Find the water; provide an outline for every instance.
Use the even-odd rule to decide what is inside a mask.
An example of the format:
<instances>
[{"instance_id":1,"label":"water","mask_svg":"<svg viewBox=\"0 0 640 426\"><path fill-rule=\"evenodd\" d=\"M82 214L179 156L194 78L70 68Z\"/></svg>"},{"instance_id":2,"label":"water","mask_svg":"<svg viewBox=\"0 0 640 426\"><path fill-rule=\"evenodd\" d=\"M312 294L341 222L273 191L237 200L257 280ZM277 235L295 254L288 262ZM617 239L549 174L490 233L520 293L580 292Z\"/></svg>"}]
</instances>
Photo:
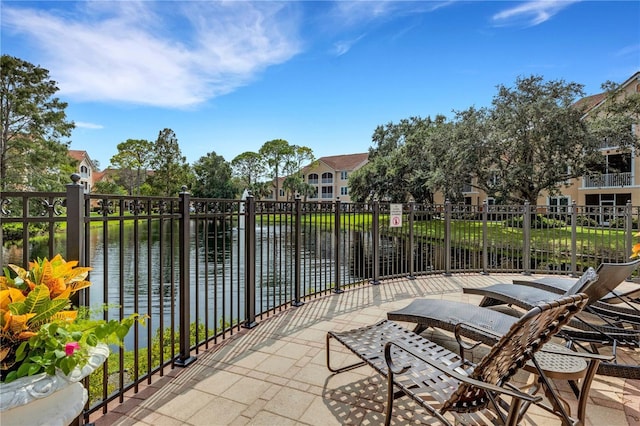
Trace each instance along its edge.
<instances>
[{"instance_id":1,"label":"water","mask_svg":"<svg viewBox=\"0 0 640 426\"><path fill-rule=\"evenodd\" d=\"M138 328L139 347L145 347L150 337L154 336L160 328L164 329L178 323L179 263L178 238L169 239L170 230L159 228L173 226L168 222L162 224L154 222L148 230L146 221L138 225L127 223L121 227L108 227L106 234L103 227L92 227L89 242L89 264L93 269L90 274L89 305L93 308L109 304L108 319L136 312L150 317L146 328ZM190 298L191 322L197 321L212 330L222 325L244 320L245 303L244 296L244 229L204 226L197 227L192 221L190 244ZM256 227L256 313L263 312L293 300L293 270L295 250L292 237L287 229L276 225ZM300 255L303 264L301 275L307 292L330 288L334 275L334 252L332 232L306 228ZM3 250L3 262L22 265L22 248L7 245ZM340 273L345 281L358 279L348 268L349 251L343 249ZM48 256L48 246L45 242L31 243L29 252L31 258ZM57 236L54 247L64 253L65 236ZM129 349L134 346L134 332L127 336L125 344ZM103 316L103 312L96 312L94 316Z\"/></svg>"}]
</instances>

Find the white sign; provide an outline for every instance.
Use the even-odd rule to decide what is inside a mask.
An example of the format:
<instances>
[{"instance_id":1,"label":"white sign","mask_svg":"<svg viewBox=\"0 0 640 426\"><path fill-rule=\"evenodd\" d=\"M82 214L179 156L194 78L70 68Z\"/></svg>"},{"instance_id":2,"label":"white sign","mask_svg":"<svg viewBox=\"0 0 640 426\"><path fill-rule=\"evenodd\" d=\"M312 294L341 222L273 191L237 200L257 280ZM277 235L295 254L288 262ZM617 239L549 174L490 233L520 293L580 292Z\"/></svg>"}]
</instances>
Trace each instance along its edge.
<instances>
[{"instance_id":1,"label":"white sign","mask_svg":"<svg viewBox=\"0 0 640 426\"><path fill-rule=\"evenodd\" d=\"M402 204L390 204L390 227L402 227Z\"/></svg>"}]
</instances>

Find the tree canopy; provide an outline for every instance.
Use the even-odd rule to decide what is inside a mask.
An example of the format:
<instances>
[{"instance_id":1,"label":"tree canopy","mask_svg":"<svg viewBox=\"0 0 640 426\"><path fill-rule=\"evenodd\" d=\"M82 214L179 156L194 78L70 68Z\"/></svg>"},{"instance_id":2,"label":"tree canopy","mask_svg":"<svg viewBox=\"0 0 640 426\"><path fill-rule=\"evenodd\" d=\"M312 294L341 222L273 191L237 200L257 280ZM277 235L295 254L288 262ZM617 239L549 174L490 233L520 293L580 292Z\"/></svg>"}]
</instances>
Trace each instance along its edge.
<instances>
[{"instance_id":1,"label":"tree canopy","mask_svg":"<svg viewBox=\"0 0 640 426\"><path fill-rule=\"evenodd\" d=\"M630 127L640 118L640 94L623 96L619 86L608 82L603 86L607 91L607 101L599 111L585 118L585 110L578 100L584 97L582 85L561 80L544 81L540 76L518 77L513 87L499 85L490 107L480 108L471 107L456 113L450 122L443 116L423 119L416 117L378 127L373 134L368 164L351 175L349 181L351 197L355 200L364 200L371 196L401 203L410 197L420 202L433 202L433 194L440 190L451 201L461 200L463 186L472 184L500 203L528 201L534 205L543 191L553 195L570 179L582 176L604 159L599 150L602 139L613 138L623 150L640 147Z\"/></svg>"},{"instance_id":2,"label":"tree canopy","mask_svg":"<svg viewBox=\"0 0 640 426\"><path fill-rule=\"evenodd\" d=\"M67 104L54 96L58 90L57 83L50 79L48 70L12 56L2 55L0 65L0 189L61 190L68 181L72 169L71 160L68 156L68 145L60 138L69 137L74 126L73 122L67 120L65 112Z\"/></svg>"},{"instance_id":3,"label":"tree canopy","mask_svg":"<svg viewBox=\"0 0 640 426\"><path fill-rule=\"evenodd\" d=\"M235 157L231 162L232 174L239 179L240 191L248 190L254 193L258 190L257 185L266 172L266 165L264 159L259 153L248 151L246 151Z\"/></svg>"},{"instance_id":4,"label":"tree canopy","mask_svg":"<svg viewBox=\"0 0 640 426\"><path fill-rule=\"evenodd\" d=\"M188 186L188 183L192 181L191 169L186 161L186 157L182 156L176 135L171 129L165 128L159 132L158 138L153 145L153 149L150 164L153 171L148 180L153 195L168 196L175 196L182 191L182 186Z\"/></svg>"},{"instance_id":5,"label":"tree canopy","mask_svg":"<svg viewBox=\"0 0 640 426\"><path fill-rule=\"evenodd\" d=\"M193 166L194 180L192 187L192 192L195 197L212 198L223 198L227 199L236 197L236 191L231 182L231 167L222 156L218 155L214 152L210 152L195 162Z\"/></svg>"},{"instance_id":6,"label":"tree canopy","mask_svg":"<svg viewBox=\"0 0 640 426\"><path fill-rule=\"evenodd\" d=\"M129 195L139 195L141 186L146 179L147 169L151 162L153 151L153 145L150 141L141 139L130 139L117 145L118 153L111 157L110 162L118 171L120 185L127 189Z\"/></svg>"}]
</instances>

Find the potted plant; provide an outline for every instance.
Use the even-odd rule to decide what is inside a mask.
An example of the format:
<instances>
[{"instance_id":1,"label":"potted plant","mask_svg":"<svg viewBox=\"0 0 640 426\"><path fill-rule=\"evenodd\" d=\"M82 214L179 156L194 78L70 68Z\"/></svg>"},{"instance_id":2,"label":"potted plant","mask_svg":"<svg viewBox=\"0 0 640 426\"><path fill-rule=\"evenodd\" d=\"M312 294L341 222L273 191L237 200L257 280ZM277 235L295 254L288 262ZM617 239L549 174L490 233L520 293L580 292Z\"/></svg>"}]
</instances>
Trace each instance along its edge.
<instances>
[{"instance_id":1,"label":"potted plant","mask_svg":"<svg viewBox=\"0 0 640 426\"><path fill-rule=\"evenodd\" d=\"M53 406L52 415L61 415L56 403L47 400L57 394L64 395L65 399L74 398L72 410L60 424L66 424L80 413L87 399L87 393L79 381L101 365L109 355L109 344L121 344L134 322L140 319L136 313L120 321L112 320L92 319L88 310L79 310L71 304L71 295L91 285L86 279L91 267L77 267L78 261L65 261L59 254L52 259L38 259L30 263L28 271L14 264L4 269L4 276L0 276L0 382L0 408L3 424L12 418L11 410L22 410L34 403L39 404L38 408L28 407L30 415L48 416L47 406Z\"/></svg>"}]
</instances>

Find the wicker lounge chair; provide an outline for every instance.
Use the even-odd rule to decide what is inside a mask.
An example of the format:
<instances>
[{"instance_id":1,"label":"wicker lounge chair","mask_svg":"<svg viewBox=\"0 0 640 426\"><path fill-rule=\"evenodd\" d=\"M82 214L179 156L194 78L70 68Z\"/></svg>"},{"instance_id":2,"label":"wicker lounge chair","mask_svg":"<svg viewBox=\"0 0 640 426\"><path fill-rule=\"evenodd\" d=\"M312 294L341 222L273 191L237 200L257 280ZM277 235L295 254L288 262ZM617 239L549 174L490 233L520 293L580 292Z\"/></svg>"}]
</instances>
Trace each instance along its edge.
<instances>
[{"instance_id":1,"label":"wicker lounge chair","mask_svg":"<svg viewBox=\"0 0 640 426\"><path fill-rule=\"evenodd\" d=\"M602 297L600 301L605 303L616 304L624 303L624 299L635 298L640 297L640 284L636 283L624 283L640 265L640 259L631 262L621 263L602 263L597 267L596 272L600 280L608 280L612 282L614 290ZM513 284L527 285L545 289L551 291L562 293L566 291L576 283L576 279L560 277L546 277L533 280L519 279L513 279Z\"/></svg>"},{"instance_id":2,"label":"wicker lounge chair","mask_svg":"<svg viewBox=\"0 0 640 426\"><path fill-rule=\"evenodd\" d=\"M632 301L640 295L640 283L625 282L628 278L640 264L640 259L632 262L622 263L601 263L596 270L599 282L605 280L609 282L605 286L615 289L589 305L592 311L610 318L622 320L632 324L640 325L640 308ZM545 277L533 280L519 279L512 280L514 284L529 286L542 289L562 295L576 283L576 279L557 277Z\"/></svg>"},{"instance_id":3,"label":"wicker lounge chair","mask_svg":"<svg viewBox=\"0 0 640 426\"><path fill-rule=\"evenodd\" d=\"M623 346L640 347L640 331L626 328L626 324L635 329L637 324L634 317L634 321L625 321L620 314L617 318L609 318L590 307L604 296L615 290L622 280L612 279L597 279L591 284L592 276L596 276L593 268L589 268L573 286L564 292L564 296L582 291L590 297L584 312L595 314L587 315L582 314L571 321L569 325L584 332L566 330L574 337L581 340L604 344L618 344ZM530 286L507 284L495 284L487 287L477 288L463 288L464 293L484 296L479 306L490 307L488 306L507 305L516 306L526 310L541 303L558 298L558 293ZM637 262L632 264L627 264L627 277L637 266Z\"/></svg>"},{"instance_id":4,"label":"wicker lounge chair","mask_svg":"<svg viewBox=\"0 0 640 426\"><path fill-rule=\"evenodd\" d=\"M541 398L524 393L508 383L512 376L530 360L537 367L537 362L533 355L576 313L584 307L586 297L583 293L558 299L536 307L514 322L505 334L493 345L488 354L475 365L460 356L389 320L384 320L374 325L343 332L327 332L326 353L328 370L336 373L367 364L387 378L387 397L385 424L390 424L394 398L407 395L428 411L436 420L445 424L453 424L444 414L450 413L457 424L517 424L530 404L535 404L562 418L566 424L576 424L578 420L570 418L562 406L550 407L543 403ZM336 339L363 361L340 368L331 367L330 356L330 339ZM508 405L504 397L510 397Z\"/></svg>"},{"instance_id":5,"label":"wicker lounge chair","mask_svg":"<svg viewBox=\"0 0 640 426\"><path fill-rule=\"evenodd\" d=\"M403 321L417 324L413 332L420 333L429 327L453 332L458 323L472 324L491 333L476 333L473 329L465 328L460 331L465 336L489 345L495 344L496 336L501 336L505 334L516 320L521 311L510 310L509 314L492 309L466 303L434 299L416 299L404 308L387 313L387 319L394 321ZM614 327L605 327L573 319L568 323L577 327L564 327L559 334L587 353L597 352L597 347L591 344L603 344L612 346L614 357L619 346L637 348L640 337L640 332ZM619 364L615 359L601 362L598 366L597 374L610 376L636 379L640 378L640 365ZM574 287L588 294L598 295L590 288L590 284L595 282L597 277L592 269L585 272L579 282L575 283ZM551 300L561 297L556 294L552 294ZM588 343L590 348L585 347L584 342Z\"/></svg>"}]
</instances>

